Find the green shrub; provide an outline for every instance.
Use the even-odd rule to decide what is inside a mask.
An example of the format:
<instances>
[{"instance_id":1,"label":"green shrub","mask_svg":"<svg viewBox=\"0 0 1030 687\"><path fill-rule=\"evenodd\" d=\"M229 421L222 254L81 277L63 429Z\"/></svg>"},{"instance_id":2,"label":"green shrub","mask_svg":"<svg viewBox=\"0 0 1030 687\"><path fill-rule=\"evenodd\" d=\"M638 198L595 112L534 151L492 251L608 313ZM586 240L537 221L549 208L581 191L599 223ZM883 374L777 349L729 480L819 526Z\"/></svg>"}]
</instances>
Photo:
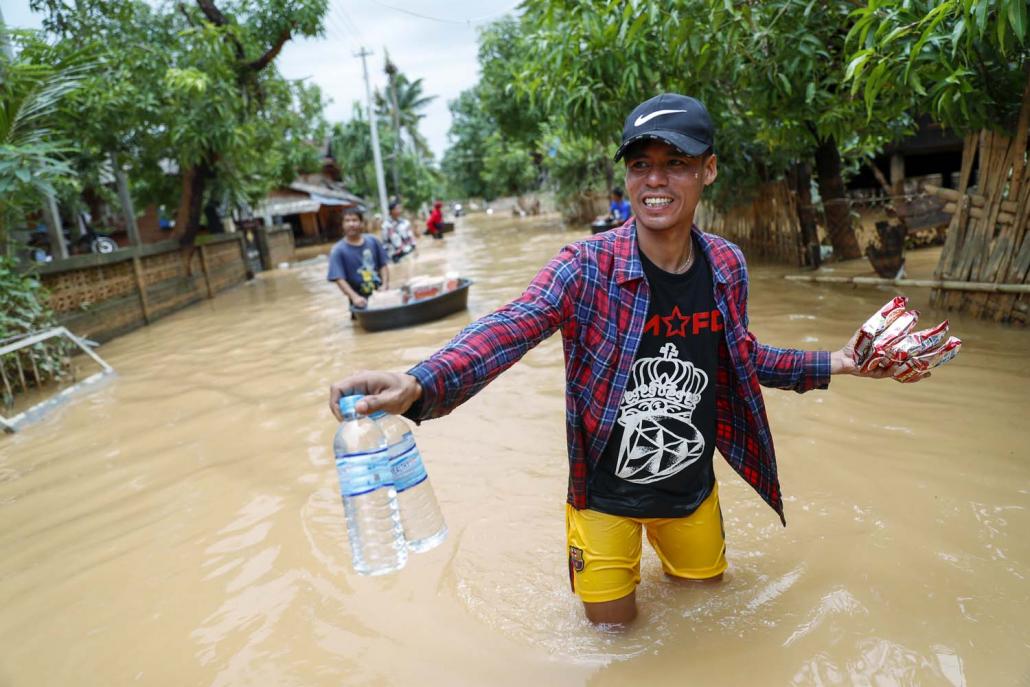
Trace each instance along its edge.
<instances>
[{"instance_id":1,"label":"green shrub","mask_svg":"<svg viewBox=\"0 0 1030 687\"><path fill-rule=\"evenodd\" d=\"M47 304L48 294L37 277L20 272L13 258L0 256L0 346L13 342L30 334L58 326L54 314ZM68 371L67 342L62 338L54 338L3 356L0 362L3 380L0 388L5 406L10 407L13 403L13 393L21 389L23 376L27 386L39 386L45 382L62 378Z\"/></svg>"}]
</instances>

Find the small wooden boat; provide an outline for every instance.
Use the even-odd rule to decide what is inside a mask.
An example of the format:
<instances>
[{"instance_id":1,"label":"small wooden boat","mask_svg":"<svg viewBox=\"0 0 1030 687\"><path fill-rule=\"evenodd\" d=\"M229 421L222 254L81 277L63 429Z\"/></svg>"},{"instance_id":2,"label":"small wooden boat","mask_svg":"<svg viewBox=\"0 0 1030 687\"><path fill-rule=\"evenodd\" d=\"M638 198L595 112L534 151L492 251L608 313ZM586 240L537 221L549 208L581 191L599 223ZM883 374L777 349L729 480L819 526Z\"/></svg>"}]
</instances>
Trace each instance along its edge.
<instances>
[{"instance_id":1,"label":"small wooden boat","mask_svg":"<svg viewBox=\"0 0 1030 687\"><path fill-rule=\"evenodd\" d=\"M591 228L592 234L598 234L616 227L621 226L622 223L614 220L610 220L603 218L592 221Z\"/></svg>"},{"instance_id":2,"label":"small wooden boat","mask_svg":"<svg viewBox=\"0 0 1030 687\"><path fill-rule=\"evenodd\" d=\"M397 306L379 308L357 309L352 311L359 325L367 331L372 332L411 326L439 319L467 308L468 291L472 283L469 279L461 278L456 288L443 294Z\"/></svg>"}]
</instances>

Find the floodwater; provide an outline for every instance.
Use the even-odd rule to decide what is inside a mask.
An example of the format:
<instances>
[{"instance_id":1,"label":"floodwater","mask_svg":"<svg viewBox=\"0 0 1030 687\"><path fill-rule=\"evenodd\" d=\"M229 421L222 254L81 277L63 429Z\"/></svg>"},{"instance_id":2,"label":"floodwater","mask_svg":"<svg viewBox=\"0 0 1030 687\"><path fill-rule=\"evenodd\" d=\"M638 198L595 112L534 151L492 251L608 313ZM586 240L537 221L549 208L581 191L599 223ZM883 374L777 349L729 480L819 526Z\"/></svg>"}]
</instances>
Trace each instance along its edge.
<instances>
[{"instance_id":1,"label":"floodwater","mask_svg":"<svg viewBox=\"0 0 1030 687\"><path fill-rule=\"evenodd\" d=\"M965 346L959 358L918 385L837 377L828 391L802 395L766 389L790 527L782 528L773 512L717 457L731 568L720 586L680 587L663 579L656 557L645 545L638 623L622 635L591 628L568 587L563 520L566 474L562 357L559 337L552 337L455 413L415 430L451 532L446 542L390 577L364 578L352 573L329 443L335 427L326 405L328 384L359 368L405 369L443 344L464 324L517 295L539 267L563 245L587 232L562 229L552 220L471 217L441 244L425 241L413 272L457 270L473 279L469 311L416 329L367 334L351 326L342 296L324 280L324 259L273 273L100 347L119 374L0 444L0 685L851 685L1030 685L1030 414L1030 333L952 317ZM837 348L894 291L785 282L782 267L753 266L751 322L759 339L782 346ZM928 321L927 291L910 293Z\"/></svg>"}]
</instances>

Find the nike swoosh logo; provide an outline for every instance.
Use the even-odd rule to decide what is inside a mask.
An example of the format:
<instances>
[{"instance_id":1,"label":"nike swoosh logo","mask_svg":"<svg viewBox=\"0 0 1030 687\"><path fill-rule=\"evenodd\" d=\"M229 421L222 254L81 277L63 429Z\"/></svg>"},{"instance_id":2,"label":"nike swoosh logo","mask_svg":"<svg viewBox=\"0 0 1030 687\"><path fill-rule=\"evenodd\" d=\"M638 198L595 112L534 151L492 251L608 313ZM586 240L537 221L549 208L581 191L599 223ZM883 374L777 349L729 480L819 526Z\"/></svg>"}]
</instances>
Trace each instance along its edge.
<instances>
[{"instance_id":1,"label":"nike swoosh logo","mask_svg":"<svg viewBox=\"0 0 1030 687\"><path fill-rule=\"evenodd\" d=\"M654 118L665 115L675 113L686 113L688 110L677 109L673 110L661 110L650 113L646 115L642 115L637 118L634 123L634 127L639 127Z\"/></svg>"}]
</instances>

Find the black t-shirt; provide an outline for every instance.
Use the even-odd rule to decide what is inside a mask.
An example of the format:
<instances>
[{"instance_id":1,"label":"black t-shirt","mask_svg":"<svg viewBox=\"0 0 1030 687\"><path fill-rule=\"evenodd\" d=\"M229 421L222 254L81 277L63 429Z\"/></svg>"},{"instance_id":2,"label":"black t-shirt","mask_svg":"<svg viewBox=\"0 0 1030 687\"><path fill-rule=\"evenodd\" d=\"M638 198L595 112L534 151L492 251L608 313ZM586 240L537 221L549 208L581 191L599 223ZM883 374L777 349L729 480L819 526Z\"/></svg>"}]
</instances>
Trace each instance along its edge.
<instances>
[{"instance_id":1,"label":"black t-shirt","mask_svg":"<svg viewBox=\"0 0 1030 687\"><path fill-rule=\"evenodd\" d=\"M651 295L645 326L613 431L588 486L588 508L606 513L634 517L684 517L690 515L710 494L714 485L712 458L715 446L716 417L715 386L719 342L724 324L715 303L710 266L695 238L693 266L682 276L665 272L639 253Z\"/></svg>"}]
</instances>

